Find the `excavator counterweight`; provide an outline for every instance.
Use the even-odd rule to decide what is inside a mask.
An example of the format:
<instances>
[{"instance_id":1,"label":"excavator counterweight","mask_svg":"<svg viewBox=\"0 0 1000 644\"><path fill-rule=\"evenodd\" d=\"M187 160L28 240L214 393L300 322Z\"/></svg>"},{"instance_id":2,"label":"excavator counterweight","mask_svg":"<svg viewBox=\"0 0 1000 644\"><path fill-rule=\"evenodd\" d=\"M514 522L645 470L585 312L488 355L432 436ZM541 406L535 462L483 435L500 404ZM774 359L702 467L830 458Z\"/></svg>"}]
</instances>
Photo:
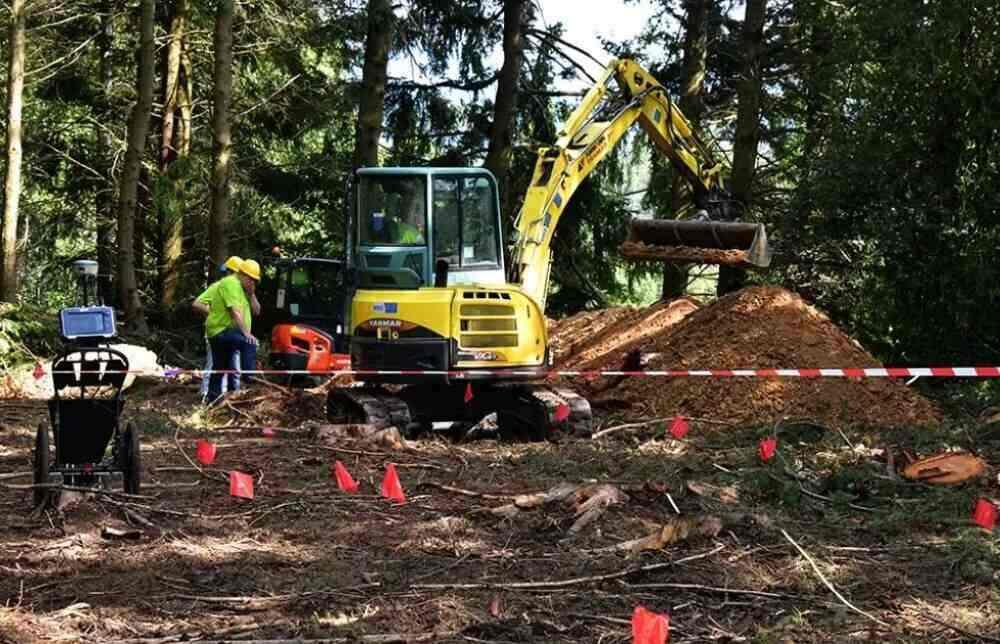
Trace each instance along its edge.
<instances>
[{"instance_id":1,"label":"excavator counterweight","mask_svg":"<svg viewBox=\"0 0 1000 644\"><path fill-rule=\"evenodd\" d=\"M630 223L628 237L619 250L628 259L652 260L684 264L712 264L764 268L770 266L771 254L764 225L755 223L690 220L665 220L633 218Z\"/></svg>"}]
</instances>

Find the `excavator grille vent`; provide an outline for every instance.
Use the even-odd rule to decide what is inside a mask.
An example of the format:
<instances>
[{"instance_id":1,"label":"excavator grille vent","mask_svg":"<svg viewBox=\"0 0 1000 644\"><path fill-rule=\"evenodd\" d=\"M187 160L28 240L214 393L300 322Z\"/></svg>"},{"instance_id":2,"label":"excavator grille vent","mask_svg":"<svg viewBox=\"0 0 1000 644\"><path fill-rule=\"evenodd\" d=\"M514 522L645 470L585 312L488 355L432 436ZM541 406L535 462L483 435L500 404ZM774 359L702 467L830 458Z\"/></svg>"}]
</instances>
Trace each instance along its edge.
<instances>
[{"instance_id":1,"label":"excavator grille vent","mask_svg":"<svg viewBox=\"0 0 1000 644\"><path fill-rule=\"evenodd\" d=\"M462 293L464 299L475 299L479 300L483 299L494 300L511 300L510 293L490 291L466 291Z\"/></svg>"},{"instance_id":2,"label":"excavator grille vent","mask_svg":"<svg viewBox=\"0 0 1000 644\"><path fill-rule=\"evenodd\" d=\"M518 343L517 324L514 307L509 305L485 303L481 304L462 304L460 308L460 347L467 349L476 349L510 347L516 347Z\"/></svg>"}]
</instances>

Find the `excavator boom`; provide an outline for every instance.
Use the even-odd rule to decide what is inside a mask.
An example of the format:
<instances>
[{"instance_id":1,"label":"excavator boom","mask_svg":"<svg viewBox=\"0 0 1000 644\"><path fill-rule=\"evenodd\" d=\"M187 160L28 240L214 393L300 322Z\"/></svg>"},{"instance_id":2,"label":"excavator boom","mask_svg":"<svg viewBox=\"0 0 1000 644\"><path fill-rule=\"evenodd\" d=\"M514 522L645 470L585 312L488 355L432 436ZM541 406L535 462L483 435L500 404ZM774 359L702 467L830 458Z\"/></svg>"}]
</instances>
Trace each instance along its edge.
<instances>
[{"instance_id":1,"label":"excavator boom","mask_svg":"<svg viewBox=\"0 0 1000 644\"><path fill-rule=\"evenodd\" d=\"M532 180L516 224L518 235L509 279L544 307L548 283L552 235L572 194L637 121L657 149L669 159L675 171L684 179L690 193L689 202L676 220L633 219L622 255L635 259L653 259L678 263L707 263L768 267L771 255L763 225L735 222L741 208L724 189L722 174L725 165L717 161L659 82L632 60L613 60L561 128L554 146L540 149ZM618 85L619 92L611 92L612 80Z\"/></svg>"}]
</instances>

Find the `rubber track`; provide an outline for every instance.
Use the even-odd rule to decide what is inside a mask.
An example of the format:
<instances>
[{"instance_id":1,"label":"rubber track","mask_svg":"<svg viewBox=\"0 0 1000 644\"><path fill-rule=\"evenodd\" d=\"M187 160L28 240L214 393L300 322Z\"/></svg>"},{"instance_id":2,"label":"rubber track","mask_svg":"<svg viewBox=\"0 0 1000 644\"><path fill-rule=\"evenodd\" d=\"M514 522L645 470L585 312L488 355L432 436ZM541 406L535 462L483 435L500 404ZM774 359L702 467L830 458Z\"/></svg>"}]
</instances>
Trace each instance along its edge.
<instances>
[{"instance_id":1,"label":"rubber track","mask_svg":"<svg viewBox=\"0 0 1000 644\"><path fill-rule=\"evenodd\" d=\"M569 388L547 386L529 387L527 392L536 400L545 407L549 421L549 426L544 429L544 435L552 441L565 436L576 438L589 438L592 434L592 414L589 402L584 398ZM566 420L559 422L555 420L559 407L564 404L569 407L570 413Z\"/></svg>"},{"instance_id":2,"label":"rubber track","mask_svg":"<svg viewBox=\"0 0 1000 644\"><path fill-rule=\"evenodd\" d=\"M327 406L327 418L335 423L359 423L368 424L380 429L390 427L396 427L402 431L408 426L411 421L409 408L404 401L395 394L380 389L368 388L349 388L347 389L331 389L328 395Z\"/></svg>"}]
</instances>

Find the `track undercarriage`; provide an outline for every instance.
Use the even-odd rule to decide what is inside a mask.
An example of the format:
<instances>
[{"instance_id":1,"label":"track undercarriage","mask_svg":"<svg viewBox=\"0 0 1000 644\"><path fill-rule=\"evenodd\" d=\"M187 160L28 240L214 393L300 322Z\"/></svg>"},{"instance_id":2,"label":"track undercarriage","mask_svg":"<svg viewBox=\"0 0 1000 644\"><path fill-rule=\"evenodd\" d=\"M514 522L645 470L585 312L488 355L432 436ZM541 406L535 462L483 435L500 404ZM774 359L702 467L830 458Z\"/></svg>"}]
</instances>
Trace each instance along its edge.
<instances>
[{"instance_id":1,"label":"track undercarriage","mask_svg":"<svg viewBox=\"0 0 1000 644\"><path fill-rule=\"evenodd\" d=\"M327 416L334 423L368 424L376 428L396 427L408 435L414 435L429 429L436 423L448 422L470 426L495 413L500 437L507 440L558 440L565 437L589 438L592 432L592 417L589 402L568 388L541 384L507 383L472 384L471 391L467 382L455 382L448 384L407 385L395 392L375 384L354 388L333 389L328 393Z\"/></svg>"}]
</instances>

